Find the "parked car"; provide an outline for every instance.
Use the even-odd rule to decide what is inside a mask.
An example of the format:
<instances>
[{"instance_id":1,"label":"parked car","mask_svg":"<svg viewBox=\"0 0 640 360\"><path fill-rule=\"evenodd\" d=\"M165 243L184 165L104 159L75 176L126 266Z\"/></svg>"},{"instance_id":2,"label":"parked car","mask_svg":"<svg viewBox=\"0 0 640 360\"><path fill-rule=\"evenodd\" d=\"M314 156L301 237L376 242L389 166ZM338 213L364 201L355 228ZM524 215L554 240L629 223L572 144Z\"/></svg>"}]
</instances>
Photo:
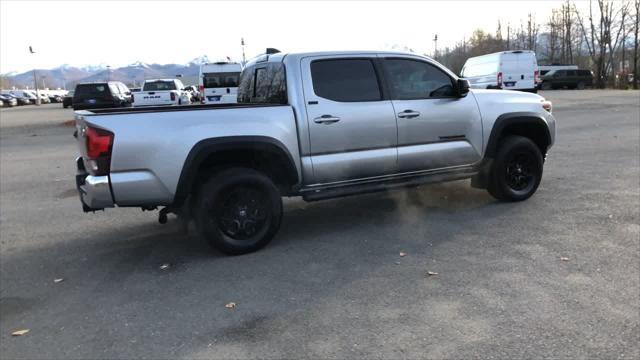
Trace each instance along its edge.
<instances>
[{"instance_id":1,"label":"parked car","mask_svg":"<svg viewBox=\"0 0 640 360\"><path fill-rule=\"evenodd\" d=\"M137 93L133 96L133 106L137 107L148 106L177 105L190 104L191 102L189 93L185 91L183 83L178 79L151 79L149 80L145 80L141 92Z\"/></svg>"},{"instance_id":2,"label":"parked car","mask_svg":"<svg viewBox=\"0 0 640 360\"><path fill-rule=\"evenodd\" d=\"M63 108L67 108L72 106L72 102L75 90L72 90L68 92L67 93L64 97L62 102L63 106Z\"/></svg>"},{"instance_id":3,"label":"parked car","mask_svg":"<svg viewBox=\"0 0 640 360\"><path fill-rule=\"evenodd\" d=\"M55 94L50 94L52 93L48 94L47 95L51 103L58 103L62 102L63 98L62 96Z\"/></svg>"},{"instance_id":4,"label":"parked car","mask_svg":"<svg viewBox=\"0 0 640 360\"><path fill-rule=\"evenodd\" d=\"M9 96L4 95L0 95L0 100L2 104L3 107L10 107L17 106L18 104L18 102L16 98Z\"/></svg>"},{"instance_id":5,"label":"parked car","mask_svg":"<svg viewBox=\"0 0 640 360\"><path fill-rule=\"evenodd\" d=\"M185 87L185 91L186 91L189 93L191 102L193 103L201 101L200 100L200 94L197 87L192 85L190 86Z\"/></svg>"},{"instance_id":6,"label":"parked car","mask_svg":"<svg viewBox=\"0 0 640 360\"><path fill-rule=\"evenodd\" d=\"M539 85L539 88L544 90L565 88L582 90L593 85L593 73L589 70L557 70L548 72L545 76L542 77L542 81Z\"/></svg>"},{"instance_id":7,"label":"parked car","mask_svg":"<svg viewBox=\"0 0 640 360\"><path fill-rule=\"evenodd\" d=\"M124 83L116 81L111 81L107 82L89 83L78 84L75 89L73 97L72 104L74 110L87 109L126 107L131 105L132 99L131 93Z\"/></svg>"},{"instance_id":8,"label":"parked car","mask_svg":"<svg viewBox=\"0 0 640 360\"><path fill-rule=\"evenodd\" d=\"M184 219L194 218L198 231L217 249L228 254L244 254L265 246L277 232L283 215L282 196L301 196L306 202L427 183L471 178L472 186L487 189L491 195L502 201L523 201L534 194L542 178L544 160L555 139L556 127L550 103L539 95L513 91L469 90L469 83L432 59L414 54L394 52L353 52L265 54L249 62L240 79L237 104L216 104L175 107L133 108L115 111L106 109L76 113L76 134L81 155L77 160L76 182L83 208L87 212L118 206L152 209L161 206L159 221L165 223L169 212L178 213Z\"/></svg>"},{"instance_id":9,"label":"parked car","mask_svg":"<svg viewBox=\"0 0 640 360\"><path fill-rule=\"evenodd\" d=\"M237 93L240 73L242 69L241 65L237 63L227 62L218 62L214 63L205 63L200 66L199 83L199 92L203 103L237 103Z\"/></svg>"},{"instance_id":10,"label":"parked car","mask_svg":"<svg viewBox=\"0 0 640 360\"><path fill-rule=\"evenodd\" d=\"M37 99L37 98L34 94L27 90L8 90L7 92L3 91L3 94L9 94L13 95L18 98L22 98L25 103L28 104L35 104Z\"/></svg>"},{"instance_id":11,"label":"parked car","mask_svg":"<svg viewBox=\"0 0 640 360\"><path fill-rule=\"evenodd\" d=\"M12 98L16 100L18 106L33 104L29 98L23 97L18 96L7 92L8 93L2 93L2 96L4 96Z\"/></svg>"},{"instance_id":12,"label":"parked car","mask_svg":"<svg viewBox=\"0 0 640 360\"><path fill-rule=\"evenodd\" d=\"M539 72L535 52L526 50L518 50L516 51L506 51L475 57L469 58L465 63L461 72L461 76L469 81L473 89L501 89L526 91L535 93L538 90L536 86L539 81Z\"/></svg>"},{"instance_id":13,"label":"parked car","mask_svg":"<svg viewBox=\"0 0 640 360\"><path fill-rule=\"evenodd\" d=\"M40 103L43 104L47 104L51 102L48 96L44 94L44 93L40 91L36 92L35 90L26 90L29 92L35 97L38 98L39 96L40 100Z\"/></svg>"}]
</instances>

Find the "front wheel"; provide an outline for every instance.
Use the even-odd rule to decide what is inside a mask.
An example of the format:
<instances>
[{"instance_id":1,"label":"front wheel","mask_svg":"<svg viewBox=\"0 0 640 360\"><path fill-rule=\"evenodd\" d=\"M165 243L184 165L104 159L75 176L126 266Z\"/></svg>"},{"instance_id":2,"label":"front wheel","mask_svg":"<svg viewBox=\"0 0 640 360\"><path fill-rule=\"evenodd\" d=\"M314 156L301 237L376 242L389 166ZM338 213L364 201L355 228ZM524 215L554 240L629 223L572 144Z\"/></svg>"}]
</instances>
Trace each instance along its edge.
<instances>
[{"instance_id":1,"label":"front wheel","mask_svg":"<svg viewBox=\"0 0 640 360\"><path fill-rule=\"evenodd\" d=\"M197 228L200 233L209 243L212 247L228 255L237 255L249 253L258 250L268 244L279 229L282 216L282 199L278 189L269 177L255 170L247 168L231 168L219 172L207 180L198 191L194 212Z\"/></svg>"},{"instance_id":2,"label":"front wheel","mask_svg":"<svg viewBox=\"0 0 640 360\"><path fill-rule=\"evenodd\" d=\"M552 89L552 85L549 83L546 82L542 83L541 89L544 90L548 90Z\"/></svg>"},{"instance_id":3,"label":"front wheel","mask_svg":"<svg viewBox=\"0 0 640 360\"><path fill-rule=\"evenodd\" d=\"M543 170L543 157L537 145L527 138L520 136L509 136L503 140L490 169L488 189L489 193L497 199L503 201L520 201L525 200L532 196L536 191L540 183Z\"/></svg>"}]
</instances>

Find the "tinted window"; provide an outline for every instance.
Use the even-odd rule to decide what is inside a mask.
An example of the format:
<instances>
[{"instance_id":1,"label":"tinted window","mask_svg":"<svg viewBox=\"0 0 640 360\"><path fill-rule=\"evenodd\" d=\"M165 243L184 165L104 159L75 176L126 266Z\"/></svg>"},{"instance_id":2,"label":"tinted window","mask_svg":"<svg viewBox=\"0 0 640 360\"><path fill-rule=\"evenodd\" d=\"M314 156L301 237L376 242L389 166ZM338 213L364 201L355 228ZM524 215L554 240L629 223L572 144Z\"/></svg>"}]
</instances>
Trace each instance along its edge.
<instances>
[{"instance_id":1,"label":"tinted window","mask_svg":"<svg viewBox=\"0 0 640 360\"><path fill-rule=\"evenodd\" d=\"M381 100L381 94L372 60L362 59L337 59L335 60L327 60L315 61L311 63L311 72L313 87L315 94L321 97L335 101L346 102L372 101Z\"/></svg>"},{"instance_id":2,"label":"tinted window","mask_svg":"<svg viewBox=\"0 0 640 360\"><path fill-rule=\"evenodd\" d=\"M441 70L434 66L426 62L401 59L388 59L384 61L386 74L391 90L394 99L402 100L415 99L436 98L454 96L454 89L451 77Z\"/></svg>"},{"instance_id":3,"label":"tinted window","mask_svg":"<svg viewBox=\"0 0 640 360\"><path fill-rule=\"evenodd\" d=\"M203 73L203 84L205 88L210 88L233 87L238 87L240 72L227 72L223 73Z\"/></svg>"},{"instance_id":4,"label":"tinted window","mask_svg":"<svg viewBox=\"0 0 640 360\"><path fill-rule=\"evenodd\" d=\"M143 91L161 91L176 90L175 82L173 81L154 81L152 82L145 82L144 86L143 87Z\"/></svg>"},{"instance_id":5,"label":"tinted window","mask_svg":"<svg viewBox=\"0 0 640 360\"><path fill-rule=\"evenodd\" d=\"M258 64L245 68L241 75L238 90L238 103L256 103L287 104L287 98L285 66L281 63L269 63L267 64Z\"/></svg>"},{"instance_id":6,"label":"tinted window","mask_svg":"<svg viewBox=\"0 0 640 360\"><path fill-rule=\"evenodd\" d=\"M107 94L108 92L107 84L101 83L103 84L80 84L76 86L75 92L75 96L98 96Z\"/></svg>"},{"instance_id":7,"label":"tinted window","mask_svg":"<svg viewBox=\"0 0 640 360\"><path fill-rule=\"evenodd\" d=\"M576 71L572 70L568 70L567 72L567 76L576 76Z\"/></svg>"},{"instance_id":8,"label":"tinted window","mask_svg":"<svg viewBox=\"0 0 640 360\"><path fill-rule=\"evenodd\" d=\"M578 70L578 75L583 76L591 76L591 71L587 70Z\"/></svg>"},{"instance_id":9,"label":"tinted window","mask_svg":"<svg viewBox=\"0 0 640 360\"><path fill-rule=\"evenodd\" d=\"M553 75L556 76L566 76L566 71L562 70L558 70L556 71L555 71Z\"/></svg>"}]
</instances>

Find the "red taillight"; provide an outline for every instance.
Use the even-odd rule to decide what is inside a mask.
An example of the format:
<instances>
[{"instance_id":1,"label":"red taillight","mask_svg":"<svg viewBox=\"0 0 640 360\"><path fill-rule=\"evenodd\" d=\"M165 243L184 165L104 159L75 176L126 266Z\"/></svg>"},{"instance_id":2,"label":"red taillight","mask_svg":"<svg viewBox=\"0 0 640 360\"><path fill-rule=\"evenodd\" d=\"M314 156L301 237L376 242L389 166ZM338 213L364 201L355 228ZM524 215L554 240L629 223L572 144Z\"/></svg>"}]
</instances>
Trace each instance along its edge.
<instances>
[{"instance_id":1,"label":"red taillight","mask_svg":"<svg viewBox=\"0 0 640 360\"><path fill-rule=\"evenodd\" d=\"M109 175L110 163L111 151L114 135L110 132L106 130L91 127L87 127L85 132L86 140L87 157L88 157L90 164L89 170L95 175Z\"/></svg>"},{"instance_id":2,"label":"red taillight","mask_svg":"<svg viewBox=\"0 0 640 360\"><path fill-rule=\"evenodd\" d=\"M534 73L534 84L536 84L540 83L539 71L537 70L535 70Z\"/></svg>"},{"instance_id":3,"label":"red taillight","mask_svg":"<svg viewBox=\"0 0 640 360\"><path fill-rule=\"evenodd\" d=\"M171 101L175 101L176 97L176 94L172 92L170 94Z\"/></svg>"},{"instance_id":4,"label":"red taillight","mask_svg":"<svg viewBox=\"0 0 640 360\"><path fill-rule=\"evenodd\" d=\"M200 85L199 88L199 90L202 94L204 91L204 85Z\"/></svg>"},{"instance_id":5,"label":"red taillight","mask_svg":"<svg viewBox=\"0 0 640 360\"><path fill-rule=\"evenodd\" d=\"M500 71L497 75L497 85L499 89L500 87L501 89L502 85L503 76L501 72Z\"/></svg>"}]
</instances>

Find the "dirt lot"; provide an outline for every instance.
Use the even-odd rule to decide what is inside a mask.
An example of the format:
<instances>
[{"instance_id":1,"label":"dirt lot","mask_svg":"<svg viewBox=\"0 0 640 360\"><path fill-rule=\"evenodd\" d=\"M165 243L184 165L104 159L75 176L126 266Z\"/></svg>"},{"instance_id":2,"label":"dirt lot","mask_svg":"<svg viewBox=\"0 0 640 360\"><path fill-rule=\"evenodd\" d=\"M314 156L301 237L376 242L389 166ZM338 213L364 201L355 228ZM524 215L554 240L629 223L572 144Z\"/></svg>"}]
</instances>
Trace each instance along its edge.
<instances>
[{"instance_id":1,"label":"dirt lot","mask_svg":"<svg viewBox=\"0 0 640 360\"><path fill-rule=\"evenodd\" d=\"M541 94L554 102L558 126L557 144L550 152L540 190L529 201L513 204L495 202L486 192L470 188L466 181L308 204L297 199L287 200L282 231L265 250L241 257L225 257L212 251L194 235L182 235L175 220L159 226L156 214L130 208L83 214L74 186L76 146L64 121L72 119L72 111L55 104L0 110L0 353L2 358L412 358L543 358L640 358L640 92L594 91L551 91ZM27 335L11 337L12 331L29 328ZM235 309L224 308L229 301L237 304Z\"/></svg>"}]
</instances>

